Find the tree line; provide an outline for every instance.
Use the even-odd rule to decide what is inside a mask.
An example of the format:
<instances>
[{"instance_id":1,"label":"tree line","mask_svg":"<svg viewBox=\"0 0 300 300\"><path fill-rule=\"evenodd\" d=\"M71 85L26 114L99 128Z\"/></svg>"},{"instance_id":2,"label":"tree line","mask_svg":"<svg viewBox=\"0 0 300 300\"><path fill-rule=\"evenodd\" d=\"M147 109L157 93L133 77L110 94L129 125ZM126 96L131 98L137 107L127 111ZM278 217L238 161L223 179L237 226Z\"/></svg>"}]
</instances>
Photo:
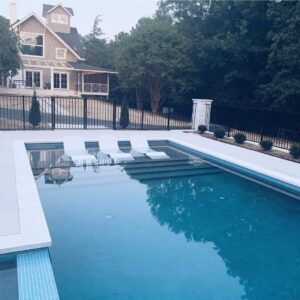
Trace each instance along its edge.
<instances>
[{"instance_id":1,"label":"tree line","mask_svg":"<svg viewBox=\"0 0 300 300\"><path fill-rule=\"evenodd\" d=\"M293 111L300 112L300 1L227 1L193 0L187 1L163 0L159 2L155 16L151 18L141 18L129 33L122 32L109 42L104 39L100 27L100 17L96 18L92 33L82 38L87 60L90 64L116 69L119 73L112 83L112 97L134 99L137 107L146 106L157 112L166 102L185 104L191 108L191 98L209 98L226 105Z\"/></svg>"},{"instance_id":2,"label":"tree line","mask_svg":"<svg viewBox=\"0 0 300 300\"><path fill-rule=\"evenodd\" d=\"M129 33L121 32L111 41L106 40L101 29L101 16L96 17L91 33L81 37L87 63L101 67L114 69L120 73L110 79L111 99L133 101L135 106L139 108L143 107L156 112L168 103L180 107L181 112L190 111L193 98L210 98L221 104L246 107L251 107L300 112L300 1L228 1L194 0L185 1L171 0L161 0L153 17L140 19ZM17 37L9 29L9 22L0 16L0 69L2 76L13 75L20 66L20 62L17 56Z\"/></svg>"}]
</instances>

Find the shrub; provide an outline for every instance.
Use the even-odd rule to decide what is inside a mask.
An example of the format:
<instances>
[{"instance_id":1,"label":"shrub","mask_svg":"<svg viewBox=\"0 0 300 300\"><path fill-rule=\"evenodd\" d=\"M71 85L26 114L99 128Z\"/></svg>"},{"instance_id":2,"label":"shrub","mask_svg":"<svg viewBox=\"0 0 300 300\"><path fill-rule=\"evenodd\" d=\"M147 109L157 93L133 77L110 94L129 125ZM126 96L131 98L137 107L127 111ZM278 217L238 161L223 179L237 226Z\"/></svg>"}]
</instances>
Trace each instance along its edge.
<instances>
[{"instance_id":1,"label":"shrub","mask_svg":"<svg viewBox=\"0 0 300 300\"><path fill-rule=\"evenodd\" d=\"M198 127L198 131L202 134L206 131L207 131L207 126L205 125L199 125Z\"/></svg>"},{"instance_id":2,"label":"shrub","mask_svg":"<svg viewBox=\"0 0 300 300\"><path fill-rule=\"evenodd\" d=\"M220 139L224 138L225 135L225 131L223 129L219 128L220 129L215 129L214 132L214 136L217 138L222 138Z\"/></svg>"},{"instance_id":3,"label":"shrub","mask_svg":"<svg viewBox=\"0 0 300 300\"><path fill-rule=\"evenodd\" d=\"M234 133L234 138L235 142L239 144L243 144L246 140L246 135L242 133L236 133L235 135Z\"/></svg>"},{"instance_id":4,"label":"shrub","mask_svg":"<svg viewBox=\"0 0 300 300\"><path fill-rule=\"evenodd\" d=\"M127 102L124 100L123 100L121 108L120 119L120 125L124 130L129 124L129 114Z\"/></svg>"},{"instance_id":5,"label":"shrub","mask_svg":"<svg viewBox=\"0 0 300 300\"><path fill-rule=\"evenodd\" d=\"M32 97L32 101L31 106L29 113L29 121L32 125L34 127L38 126L41 121L41 118L40 105L37 99L36 91L34 91L34 93Z\"/></svg>"},{"instance_id":6,"label":"shrub","mask_svg":"<svg viewBox=\"0 0 300 300\"><path fill-rule=\"evenodd\" d=\"M294 144L292 144L290 148L290 151L289 152L292 157L296 159L300 157L300 145Z\"/></svg>"},{"instance_id":7,"label":"shrub","mask_svg":"<svg viewBox=\"0 0 300 300\"><path fill-rule=\"evenodd\" d=\"M273 143L271 140L262 140L260 143L260 145L264 151L268 151L272 149Z\"/></svg>"}]
</instances>

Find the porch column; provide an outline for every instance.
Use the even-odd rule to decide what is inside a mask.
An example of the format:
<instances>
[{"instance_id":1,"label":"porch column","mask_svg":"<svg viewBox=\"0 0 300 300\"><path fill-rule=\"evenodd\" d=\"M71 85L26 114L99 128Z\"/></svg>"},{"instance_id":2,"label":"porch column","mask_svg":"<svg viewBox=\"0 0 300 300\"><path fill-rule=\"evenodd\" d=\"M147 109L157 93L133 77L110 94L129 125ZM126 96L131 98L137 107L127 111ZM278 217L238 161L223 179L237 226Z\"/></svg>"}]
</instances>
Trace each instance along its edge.
<instances>
[{"instance_id":1,"label":"porch column","mask_svg":"<svg viewBox=\"0 0 300 300\"><path fill-rule=\"evenodd\" d=\"M81 92L84 92L84 74L85 73L81 72L81 76L82 82Z\"/></svg>"},{"instance_id":2,"label":"porch column","mask_svg":"<svg viewBox=\"0 0 300 300\"><path fill-rule=\"evenodd\" d=\"M192 124L192 129L197 130L199 125L206 125L209 130L210 120L211 105L213 101L214 100L206 99L193 99L193 105Z\"/></svg>"},{"instance_id":3,"label":"porch column","mask_svg":"<svg viewBox=\"0 0 300 300\"><path fill-rule=\"evenodd\" d=\"M53 76L54 76L53 73L53 68L50 68L50 78L51 76L50 81L50 85L51 85L50 89L53 90L54 89L54 85Z\"/></svg>"},{"instance_id":4,"label":"porch column","mask_svg":"<svg viewBox=\"0 0 300 300\"><path fill-rule=\"evenodd\" d=\"M107 72L107 99L109 99L109 75Z\"/></svg>"}]
</instances>

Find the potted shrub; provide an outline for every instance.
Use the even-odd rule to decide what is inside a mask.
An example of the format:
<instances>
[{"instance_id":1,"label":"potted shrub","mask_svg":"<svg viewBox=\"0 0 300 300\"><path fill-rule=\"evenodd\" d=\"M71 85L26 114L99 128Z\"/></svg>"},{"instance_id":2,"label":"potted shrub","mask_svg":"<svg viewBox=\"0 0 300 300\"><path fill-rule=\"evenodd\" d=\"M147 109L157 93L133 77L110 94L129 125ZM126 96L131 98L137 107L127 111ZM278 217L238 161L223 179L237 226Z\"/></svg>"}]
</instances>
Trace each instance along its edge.
<instances>
[{"instance_id":1,"label":"potted shrub","mask_svg":"<svg viewBox=\"0 0 300 300\"><path fill-rule=\"evenodd\" d=\"M128 128L129 122L129 116L128 105L126 101L124 99L122 102L120 117L120 125L124 130L127 126Z\"/></svg>"},{"instance_id":2,"label":"potted shrub","mask_svg":"<svg viewBox=\"0 0 300 300\"><path fill-rule=\"evenodd\" d=\"M262 140L260 143L261 148L265 151L270 151L272 149L273 143L271 140Z\"/></svg>"},{"instance_id":3,"label":"potted shrub","mask_svg":"<svg viewBox=\"0 0 300 300\"><path fill-rule=\"evenodd\" d=\"M199 130L200 134L202 134L207 131L207 126L205 125L199 125L198 128L198 132Z\"/></svg>"},{"instance_id":4,"label":"potted shrub","mask_svg":"<svg viewBox=\"0 0 300 300\"><path fill-rule=\"evenodd\" d=\"M300 157L300 145L296 144L292 144L290 148L289 152L292 157L296 159Z\"/></svg>"},{"instance_id":5,"label":"potted shrub","mask_svg":"<svg viewBox=\"0 0 300 300\"><path fill-rule=\"evenodd\" d=\"M223 129L219 128L217 129L215 129L214 132L214 136L218 139L220 139L224 138L225 134L225 131Z\"/></svg>"},{"instance_id":6,"label":"potted shrub","mask_svg":"<svg viewBox=\"0 0 300 300\"><path fill-rule=\"evenodd\" d=\"M235 133L237 134L233 134L235 135L233 136L236 143L241 144L243 144L246 140L246 135L242 133Z\"/></svg>"},{"instance_id":7,"label":"potted shrub","mask_svg":"<svg viewBox=\"0 0 300 300\"><path fill-rule=\"evenodd\" d=\"M37 99L36 91L34 91L34 93L32 97L31 107L29 113L29 121L30 123L34 128L40 124L41 120L40 104L38 100Z\"/></svg>"}]
</instances>

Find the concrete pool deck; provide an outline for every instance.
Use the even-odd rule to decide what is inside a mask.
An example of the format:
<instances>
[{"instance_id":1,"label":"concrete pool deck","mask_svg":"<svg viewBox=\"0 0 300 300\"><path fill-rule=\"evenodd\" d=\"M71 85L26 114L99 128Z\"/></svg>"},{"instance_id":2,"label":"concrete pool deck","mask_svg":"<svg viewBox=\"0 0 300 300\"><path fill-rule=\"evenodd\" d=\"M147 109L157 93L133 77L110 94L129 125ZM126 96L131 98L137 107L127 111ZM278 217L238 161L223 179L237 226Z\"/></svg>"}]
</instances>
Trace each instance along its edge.
<instances>
[{"instance_id":1,"label":"concrete pool deck","mask_svg":"<svg viewBox=\"0 0 300 300\"><path fill-rule=\"evenodd\" d=\"M120 140L129 140L131 135L146 135L149 140L168 140L232 163L288 183L300 188L300 164L274 157L265 154L228 144L205 138L195 134L182 131L143 131L83 130L72 131L68 130L57 130L55 131L22 131L0 132L0 157L1 161L0 176L0 248L0 254L51 246L51 239L29 162L24 143L53 142L62 142L66 136L81 136L87 141L97 141L101 135L112 134Z\"/></svg>"}]
</instances>

